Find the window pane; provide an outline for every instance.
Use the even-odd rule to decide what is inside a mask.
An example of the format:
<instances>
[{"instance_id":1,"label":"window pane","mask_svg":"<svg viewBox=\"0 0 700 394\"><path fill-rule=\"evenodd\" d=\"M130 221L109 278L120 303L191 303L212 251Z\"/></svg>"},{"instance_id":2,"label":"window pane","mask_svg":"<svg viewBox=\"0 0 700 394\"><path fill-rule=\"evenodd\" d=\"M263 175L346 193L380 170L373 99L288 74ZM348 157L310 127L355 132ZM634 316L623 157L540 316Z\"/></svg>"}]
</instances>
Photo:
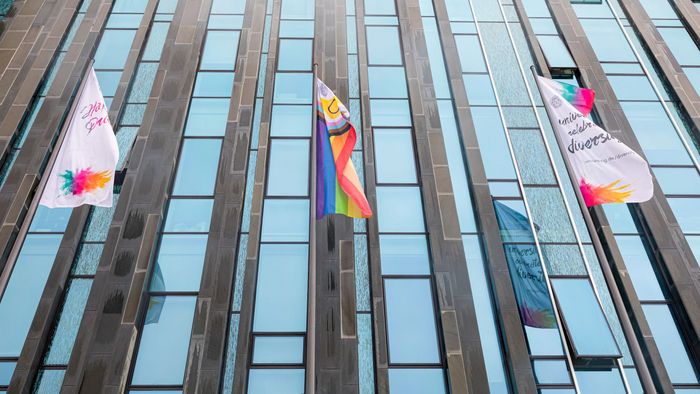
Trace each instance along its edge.
<instances>
[{"instance_id":1,"label":"window pane","mask_svg":"<svg viewBox=\"0 0 700 394\"><path fill-rule=\"evenodd\" d=\"M621 106L630 123L635 134L639 141L646 156L651 164L691 164L690 159L673 126L660 103L656 102L622 102Z\"/></svg>"},{"instance_id":2,"label":"window pane","mask_svg":"<svg viewBox=\"0 0 700 394\"><path fill-rule=\"evenodd\" d=\"M222 141L219 139L185 139L179 161L177 173L173 190L173 195L213 195L219 162Z\"/></svg>"},{"instance_id":3,"label":"window pane","mask_svg":"<svg viewBox=\"0 0 700 394\"><path fill-rule=\"evenodd\" d=\"M205 70L234 70L237 52L240 31L208 31L204 48L201 60L200 69Z\"/></svg>"},{"instance_id":4,"label":"window pane","mask_svg":"<svg viewBox=\"0 0 700 394\"><path fill-rule=\"evenodd\" d=\"M496 105L496 102L489 75L479 74L463 74L463 80L467 94L467 97L470 105Z\"/></svg>"},{"instance_id":5,"label":"window pane","mask_svg":"<svg viewBox=\"0 0 700 394\"><path fill-rule=\"evenodd\" d=\"M575 68L576 66L567 48L564 44L559 36L537 36L537 38L543 51L548 64L550 67L559 68Z\"/></svg>"},{"instance_id":6,"label":"window pane","mask_svg":"<svg viewBox=\"0 0 700 394\"><path fill-rule=\"evenodd\" d=\"M249 375L248 394L298 394L304 392L304 386L305 378L304 369L251 369Z\"/></svg>"},{"instance_id":7,"label":"window pane","mask_svg":"<svg viewBox=\"0 0 700 394\"><path fill-rule=\"evenodd\" d=\"M261 242L307 242L309 237L309 199L266 199L264 203L264 209Z\"/></svg>"},{"instance_id":8,"label":"window pane","mask_svg":"<svg viewBox=\"0 0 700 394\"><path fill-rule=\"evenodd\" d=\"M129 28L134 29L138 28L141 21L143 15L139 14L113 14L108 19L106 27L110 29L115 28Z\"/></svg>"},{"instance_id":9,"label":"window pane","mask_svg":"<svg viewBox=\"0 0 700 394\"><path fill-rule=\"evenodd\" d=\"M105 30L94 58L95 59L94 66L95 69L123 69L136 32L135 30Z\"/></svg>"},{"instance_id":10,"label":"window pane","mask_svg":"<svg viewBox=\"0 0 700 394\"><path fill-rule=\"evenodd\" d=\"M279 34L280 38L314 38L314 26L313 21L284 20L283 20L280 23L280 30Z\"/></svg>"},{"instance_id":11,"label":"window pane","mask_svg":"<svg viewBox=\"0 0 700 394\"><path fill-rule=\"evenodd\" d=\"M411 117L408 100L370 99L372 126L378 126L411 127Z\"/></svg>"},{"instance_id":12,"label":"window pane","mask_svg":"<svg viewBox=\"0 0 700 394\"><path fill-rule=\"evenodd\" d=\"M668 202L681 228L684 233L700 233L700 199L696 198L668 198Z\"/></svg>"},{"instance_id":13,"label":"window pane","mask_svg":"<svg viewBox=\"0 0 700 394\"><path fill-rule=\"evenodd\" d=\"M312 101L312 74L308 73L278 73L275 77L275 85L273 102L284 104L310 104Z\"/></svg>"},{"instance_id":14,"label":"window pane","mask_svg":"<svg viewBox=\"0 0 700 394\"><path fill-rule=\"evenodd\" d=\"M581 369L576 369L575 373L579 384L581 393L587 394L588 393L624 394L626 391L619 370L615 368L616 369L593 369L589 370Z\"/></svg>"},{"instance_id":15,"label":"window pane","mask_svg":"<svg viewBox=\"0 0 700 394\"><path fill-rule=\"evenodd\" d=\"M56 255L62 235L46 235L30 234L26 238L0 303L0 316L3 316L2 333L0 337L0 357L18 357L24 343Z\"/></svg>"},{"instance_id":16,"label":"window pane","mask_svg":"<svg viewBox=\"0 0 700 394\"><path fill-rule=\"evenodd\" d=\"M148 2L148 0L116 0L111 13L143 13Z\"/></svg>"},{"instance_id":17,"label":"window pane","mask_svg":"<svg viewBox=\"0 0 700 394\"><path fill-rule=\"evenodd\" d=\"M92 279L72 279L69 283L64 302L60 312L57 325L49 343L49 347L44 358L44 364L68 364L83 315L93 281Z\"/></svg>"},{"instance_id":18,"label":"window pane","mask_svg":"<svg viewBox=\"0 0 700 394\"><path fill-rule=\"evenodd\" d=\"M280 44L278 66L278 70L293 71L311 71L312 47L313 40L299 40L281 39Z\"/></svg>"},{"instance_id":19,"label":"window pane","mask_svg":"<svg viewBox=\"0 0 700 394\"><path fill-rule=\"evenodd\" d=\"M491 107L476 107L472 109L473 120L486 173L487 178L492 179L515 179L516 177L505 134L497 108Z\"/></svg>"},{"instance_id":20,"label":"window pane","mask_svg":"<svg viewBox=\"0 0 700 394\"><path fill-rule=\"evenodd\" d=\"M163 231L168 232L208 232L209 228L213 204L213 200L209 199L174 199L170 201L166 220Z\"/></svg>"},{"instance_id":21,"label":"window pane","mask_svg":"<svg viewBox=\"0 0 700 394\"><path fill-rule=\"evenodd\" d=\"M212 5L211 12L213 14L243 14L245 10L245 6L246 2L243 0L214 0Z\"/></svg>"},{"instance_id":22,"label":"window pane","mask_svg":"<svg viewBox=\"0 0 700 394\"><path fill-rule=\"evenodd\" d=\"M376 187L377 196L379 232L408 232L420 233L425 232L423 211L419 187Z\"/></svg>"},{"instance_id":23,"label":"window pane","mask_svg":"<svg viewBox=\"0 0 700 394\"><path fill-rule=\"evenodd\" d=\"M380 235L380 250L382 275L430 275L429 257L426 237L423 235Z\"/></svg>"},{"instance_id":24,"label":"window pane","mask_svg":"<svg viewBox=\"0 0 700 394\"><path fill-rule=\"evenodd\" d=\"M181 234L162 234L158 255L150 283L150 291L199 291L200 283L207 242L207 235Z\"/></svg>"},{"instance_id":25,"label":"window pane","mask_svg":"<svg viewBox=\"0 0 700 394\"><path fill-rule=\"evenodd\" d=\"M367 40L368 62L371 65L402 65L402 60L401 47L398 32L398 28L385 26L370 26L366 28L367 34Z\"/></svg>"},{"instance_id":26,"label":"window pane","mask_svg":"<svg viewBox=\"0 0 700 394\"><path fill-rule=\"evenodd\" d=\"M31 232L64 232L66 228L72 212L72 208L55 208L53 209L40 205L37 210L32 220L29 230Z\"/></svg>"},{"instance_id":27,"label":"window pane","mask_svg":"<svg viewBox=\"0 0 700 394\"><path fill-rule=\"evenodd\" d=\"M679 64L684 66L693 65L700 65L700 52L697 46L683 26L679 28L658 28L659 32Z\"/></svg>"},{"instance_id":28,"label":"window pane","mask_svg":"<svg viewBox=\"0 0 700 394\"><path fill-rule=\"evenodd\" d=\"M5 386L9 385L11 378L16 366L16 362L2 361L0 363L0 385Z\"/></svg>"},{"instance_id":29,"label":"window pane","mask_svg":"<svg viewBox=\"0 0 700 394\"><path fill-rule=\"evenodd\" d=\"M306 105L274 105L272 111L271 132L271 136L311 136L312 106Z\"/></svg>"},{"instance_id":30,"label":"window pane","mask_svg":"<svg viewBox=\"0 0 700 394\"><path fill-rule=\"evenodd\" d=\"M252 363L257 364L302 364L304 352L304 338L300 336L282 336L278 337L270 336L254 336L253 357Z\"/></svg>"},{"instance_id":31,"label":"window pane","mask_svg":"<svg viewBox=\"0 0 700 394\"><path fill-rule=\"evenodd\" d=\"M370 15L395 15L396 13L394 4L394 0L364 0L365 14Z\"/></svg>"},{"instance_id":32,"label":"window pane","mask_svg":"<svg viewBox=\"0 0 700 394\"><path fill-rule=\"evenodd\" d=\"M309 165L310 160L309 141L305 139L301 140L284 140L274 139L271 141L269 162L267 195L285 196L304 196L308 195Z\"/></svg>"},{"instance_id":33,"label":"window pane","mask_svg":"<svg viewBox=\"0 0 700 394\"><path fill-rule=\"evenodd\" d=\"M416 168L414 158L413 143L410 129L374 129L374 138L375 152L377 183L416 183Z\"/></svg>"},{"instance_id":34,"label":"window pane","mask_svg":"<svg viewBox=\"0 0 700 394\"><path fill-rule=\"evenodd\" d=\"M617 23L614 19L581 19L580 21L597 56L600 61L624 61L635 62L636 58ZM579 6L576 10L580 17L579 9L590 8L590 6ZM604 4L603 7L608 8Z\"/></svg>"},{"instance_id":35,"label":"window pane","mask_svg":"<svg viewBox=\"0 0 700 394\"><path fill-rule=\"evenodd\" d=\"M622 101L629 100L635 101L644 100L658 100L658 98L653 90L648 78L645 76L611 75L608 79L618 99Z\"/></svg>"},{"instance_id":36,"label":"window pane","mask_svg":"<svg viewBox=\"0 0 700 394\"><path fill-rule=\"evenodd\" d=\"M150 298L132 378L132 385L180 385L183 381L185 368L196 301L196 296L156 296Z\"/></svg>"},{"instance_id":37,"label":"window pane","mask_svg":"<svg viewBox=\"0 0 700 394\"><path fill-rule=\"evenodd\" d=\"M95 73L97 77L102 92L104 97L112 97L115 95L122 73L121 71L96 71Z\"/></svg>"},{"instance_id":38,"label":"window pane","mask_svg":"<svg viewBox=\"0 0 700 394\"><path fill-rule=\"evenodd\" d=\"M440 359L438 347L435 319L430 281L429 279L386 279L384 283L386 308L387 330L390 363L438 363Z\"/></svg>"},{"instance_id":39,"label":"window pane","mask_svg":"<svg viewBox=\"0 0 700 394\"><path fill-rule=\"evenodd\" d=\"M283 0L282 2L281 19L314 19L314 6L315 4L313 0Z\"/></svg>"},{"instance_id":40,"label":"window pane","mask_svg":"<svg viewBox=\"0 0 700 394\"><path fill-rule=\"evenodd\" d=\"M635 290L640 300L666 300L659 285L659 282L640 237L636 235L618 235L615 238L632 281Z\"/></svg>"},{"instance_id":41,"label":"window pane","mask_svg":"<svg viewBox=\"0 0 700 394\"><path fill-rule=\"evenodd\" d=\"M421 393L442 394L446 393L444 378L444 374L442 369L420 369L390 368L388 369L390 393L395 394L417 394Z\"/></svg>"},{"instance_id":42,"label":"window pane","mask_svg":"<svg viewBox=\"0 0 700 394\"><path fill-rule=\"evenodd\" d=\"M306 330L307 293L308 271L308 245L262 244L260 250L258 273L255 302L253 331L258 332L297 332Z\"/></svg>"},{"instance_id":43,"label":"window pane","mask_svg":"<svg viewBox=\"0 0 700 394\"><path fill-rule=\"evenodd\" d=\"M650 18L671 19L675 19L679 17L676 14L670 4L667 0L639 0L645 10L648 14Z\"/></svg>"},{"instance_id":44,"label":"window pane","mask_svg":"<svg viewBox=\"0 0 700 394\"><path fill-rule=\"evenodd\" d=\"M193 96L196 97L231 97L234 79L234 73L230 72L198 72L197 75Z\"/></svg>"},{"instance_id":45,"label":"window pane","mask_svg":"<svg viewBox=\"0 0 700 394\"><path fill-rule=\"evenodd\" d=\"M375 98L408 98L405 73L403 67L368 67L370 97Z\"/></svg>"},{"instance_id":46,"label":"window pane","mask_svg":"<svg viewBox=\"0 0 700 394\"><path fill-rule=\"evenodd\" d=\"M534 360L533 363L534 372L537 379L537 383L542 384L571 384L571 380L569 375L567 366L565 360Z\"/></svg>"},{"instance_id":47,"label":"window pane","mask_svg":"<svg viewBox=\"0 0 700 394\"><path fill-rule=\"evenodd\" d=\"M667 305L655 304L647 304L642 306L646 318L658 348L667 371L672 382L676 384L685 383L698 383L698 379L693 368L686 349L674 320L669 310Z\"/></svg>"},{"instance_id":48,"label":"window pane","mask_svg":"<svg viewBox=\"0 0 700 394\"><path fill-rule=\"evenodd\" d=\"M552 278L551 283L570 339L577 357L590 356L605 356L619 357L620 353L605 316L596 298L590 282L586 279L566 279Z\"/></svg>"},{"instance_id":49,"label":"window pane","mask_svg":"<svg viewBox=\"0 0 700 394\"><path fill-rule=\"evenodd\" d=\"M654 168L653 172L657 179L664 194L700 194L700 176L695 168L662 168Z\"/></svg>"},{"instance_id":50,"label":"window pane","mask_svg":"<svg viewBox=\"0 0 700 394\"><path fill-rule=\"evenodd\" d=\"M455 35L455 39L462 69L463 72L485 72L487 71L480 45L478 37L474 35Z\"/></svg>"},{"instance_id":51,"label":"window pane","mask_svg":"<svg viewBox=\"0 0 700 394\"><path fill-rule=\"evenodd\" d=\"M230 103L230 99L217 99L193 98L191 101L185 132L185 136L223 136L225 132Z\"/></svg>"}]
</instances>

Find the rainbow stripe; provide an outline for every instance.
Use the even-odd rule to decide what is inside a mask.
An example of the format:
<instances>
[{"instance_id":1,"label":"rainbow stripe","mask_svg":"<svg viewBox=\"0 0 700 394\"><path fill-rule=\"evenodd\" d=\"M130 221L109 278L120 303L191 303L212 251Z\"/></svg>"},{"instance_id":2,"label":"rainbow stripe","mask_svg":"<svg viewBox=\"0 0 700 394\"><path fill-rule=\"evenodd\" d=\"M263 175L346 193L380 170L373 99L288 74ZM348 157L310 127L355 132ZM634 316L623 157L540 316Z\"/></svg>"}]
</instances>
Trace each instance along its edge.
<instances>
[{"instance_id":1,"label":"rainbow stripe","mask_svg":"<svg viewBox=\"0 0 700 394\"><path fill-rule=\"evenodd\" d=\"M316 160L317 168L316 211L318 220L327 214L341 214L355 218L367 218L372 216L372 212L353 164L350 159L356 142L356 132L349 120L349 113L346 108L329 88L317 78L317 111L318 115L317 124L317 155Z\"/></svg>"},{"instance_id":2,"label":"rainbow stripe","mask_svg":"<svg viewBox=\"0 0 700 394\"><path fill-rule=\"evenodd\" d=\"M555 84L550 84L554 89L558 91L561 96L578 110L585 116L588 116L592 110L595 96L595 91L591 89L577 87L577 86L556 81L547 80L548 82L552 82Z\"/></svg>"},{"instance_id":3,"label":"rainbow stripe","mask_svg":"<svg viewBox=\"0 0 700 394\"><path fill-rule=\"evenodd\" d=\"M99 172L95 172L89 167L85 169L79 169L74 172L70 170L66 170L58 176L63 178L63 183L59 186L65 195L69 195L80 196L86 193L90 193L98 189L103 188L108 184L112 177L112 171L107 170Z\"/></svg>"}]
</instances>

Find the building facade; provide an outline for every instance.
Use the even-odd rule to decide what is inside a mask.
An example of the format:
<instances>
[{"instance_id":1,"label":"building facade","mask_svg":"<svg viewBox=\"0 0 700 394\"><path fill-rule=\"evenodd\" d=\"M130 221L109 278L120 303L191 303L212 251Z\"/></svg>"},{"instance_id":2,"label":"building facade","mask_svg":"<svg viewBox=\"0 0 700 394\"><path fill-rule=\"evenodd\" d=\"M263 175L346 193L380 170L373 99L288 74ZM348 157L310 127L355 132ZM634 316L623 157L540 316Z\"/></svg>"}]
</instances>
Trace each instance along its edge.
<instances>
[{"instance_id":1,"label":"building facade","mask_svg":"<svg viewBox=\"0 0 700 394\"><path fill-rule=\"evenodd\" d=\"M0 26L0 393L357 393L361 394L524 393L700 393L700 4L683 0L17 0ZM646 158L654 176L655 197L644 203L586 208L579 197L535 84L531 66L541 75L596 90L593 120ZM95 68L121 150L112 208L48 209L37 205L43 177L88 66ZM314 75L323 80L348 107L358 138L352 157L375 215L368 220L334 216L314 221L313 145ZM522 325L513 283L517 258L541 272L555 316L554 329ZM505 210L521 218L522 226L509 226L500 218Z\"/></svg>"}]
</instances>

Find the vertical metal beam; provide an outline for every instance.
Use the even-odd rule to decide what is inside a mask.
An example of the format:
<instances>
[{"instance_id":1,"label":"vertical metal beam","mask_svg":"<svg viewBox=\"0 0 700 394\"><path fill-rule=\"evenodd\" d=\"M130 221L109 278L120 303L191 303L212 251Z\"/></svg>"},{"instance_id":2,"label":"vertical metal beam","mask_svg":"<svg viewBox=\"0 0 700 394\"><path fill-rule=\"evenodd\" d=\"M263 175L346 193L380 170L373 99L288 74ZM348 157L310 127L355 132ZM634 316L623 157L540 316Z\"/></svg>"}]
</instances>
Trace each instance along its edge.
<instances>
[{"instance_id":1,"label":"vertical metal beam","mask_svg":"<svg viewBox=\"0 0 700 394\"><path fill-rule=\"evenodd\" d=\"M397 6L412 115L426 222L431 248L433 267L437 289L437 298L446 358L448 379L451 393L488 392L489 388L477 324L474 305L452 188L430 69L419 4L417 0L397 1Z\"/></svg>"}]
</instances>

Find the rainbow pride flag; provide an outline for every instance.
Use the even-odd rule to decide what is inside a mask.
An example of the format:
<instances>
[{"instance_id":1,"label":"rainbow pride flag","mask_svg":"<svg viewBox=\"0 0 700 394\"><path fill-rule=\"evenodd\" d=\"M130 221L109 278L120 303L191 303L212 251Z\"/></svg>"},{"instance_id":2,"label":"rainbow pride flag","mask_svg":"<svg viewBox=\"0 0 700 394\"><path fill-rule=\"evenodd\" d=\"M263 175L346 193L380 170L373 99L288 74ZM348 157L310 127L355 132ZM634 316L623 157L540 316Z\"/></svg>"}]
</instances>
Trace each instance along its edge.
<instances>
[{"instance_id":1,"label":"rainbow pride flag","mask_svg":"<svg viewBox=\"0 0 700 394\"><path fill-rule=\"evenodd\" d=\"M317 153L316 157L317 171L316 206L317 220L328 214L342 214L349 217L358 218L367 218L372 216L372 212L353 164L350 159L356 142L356 132L349 120L349 113L346 108L330 89L320 80L316 78L317 88L317 126L316 139Z\"/></svg>"}]
</instances>

